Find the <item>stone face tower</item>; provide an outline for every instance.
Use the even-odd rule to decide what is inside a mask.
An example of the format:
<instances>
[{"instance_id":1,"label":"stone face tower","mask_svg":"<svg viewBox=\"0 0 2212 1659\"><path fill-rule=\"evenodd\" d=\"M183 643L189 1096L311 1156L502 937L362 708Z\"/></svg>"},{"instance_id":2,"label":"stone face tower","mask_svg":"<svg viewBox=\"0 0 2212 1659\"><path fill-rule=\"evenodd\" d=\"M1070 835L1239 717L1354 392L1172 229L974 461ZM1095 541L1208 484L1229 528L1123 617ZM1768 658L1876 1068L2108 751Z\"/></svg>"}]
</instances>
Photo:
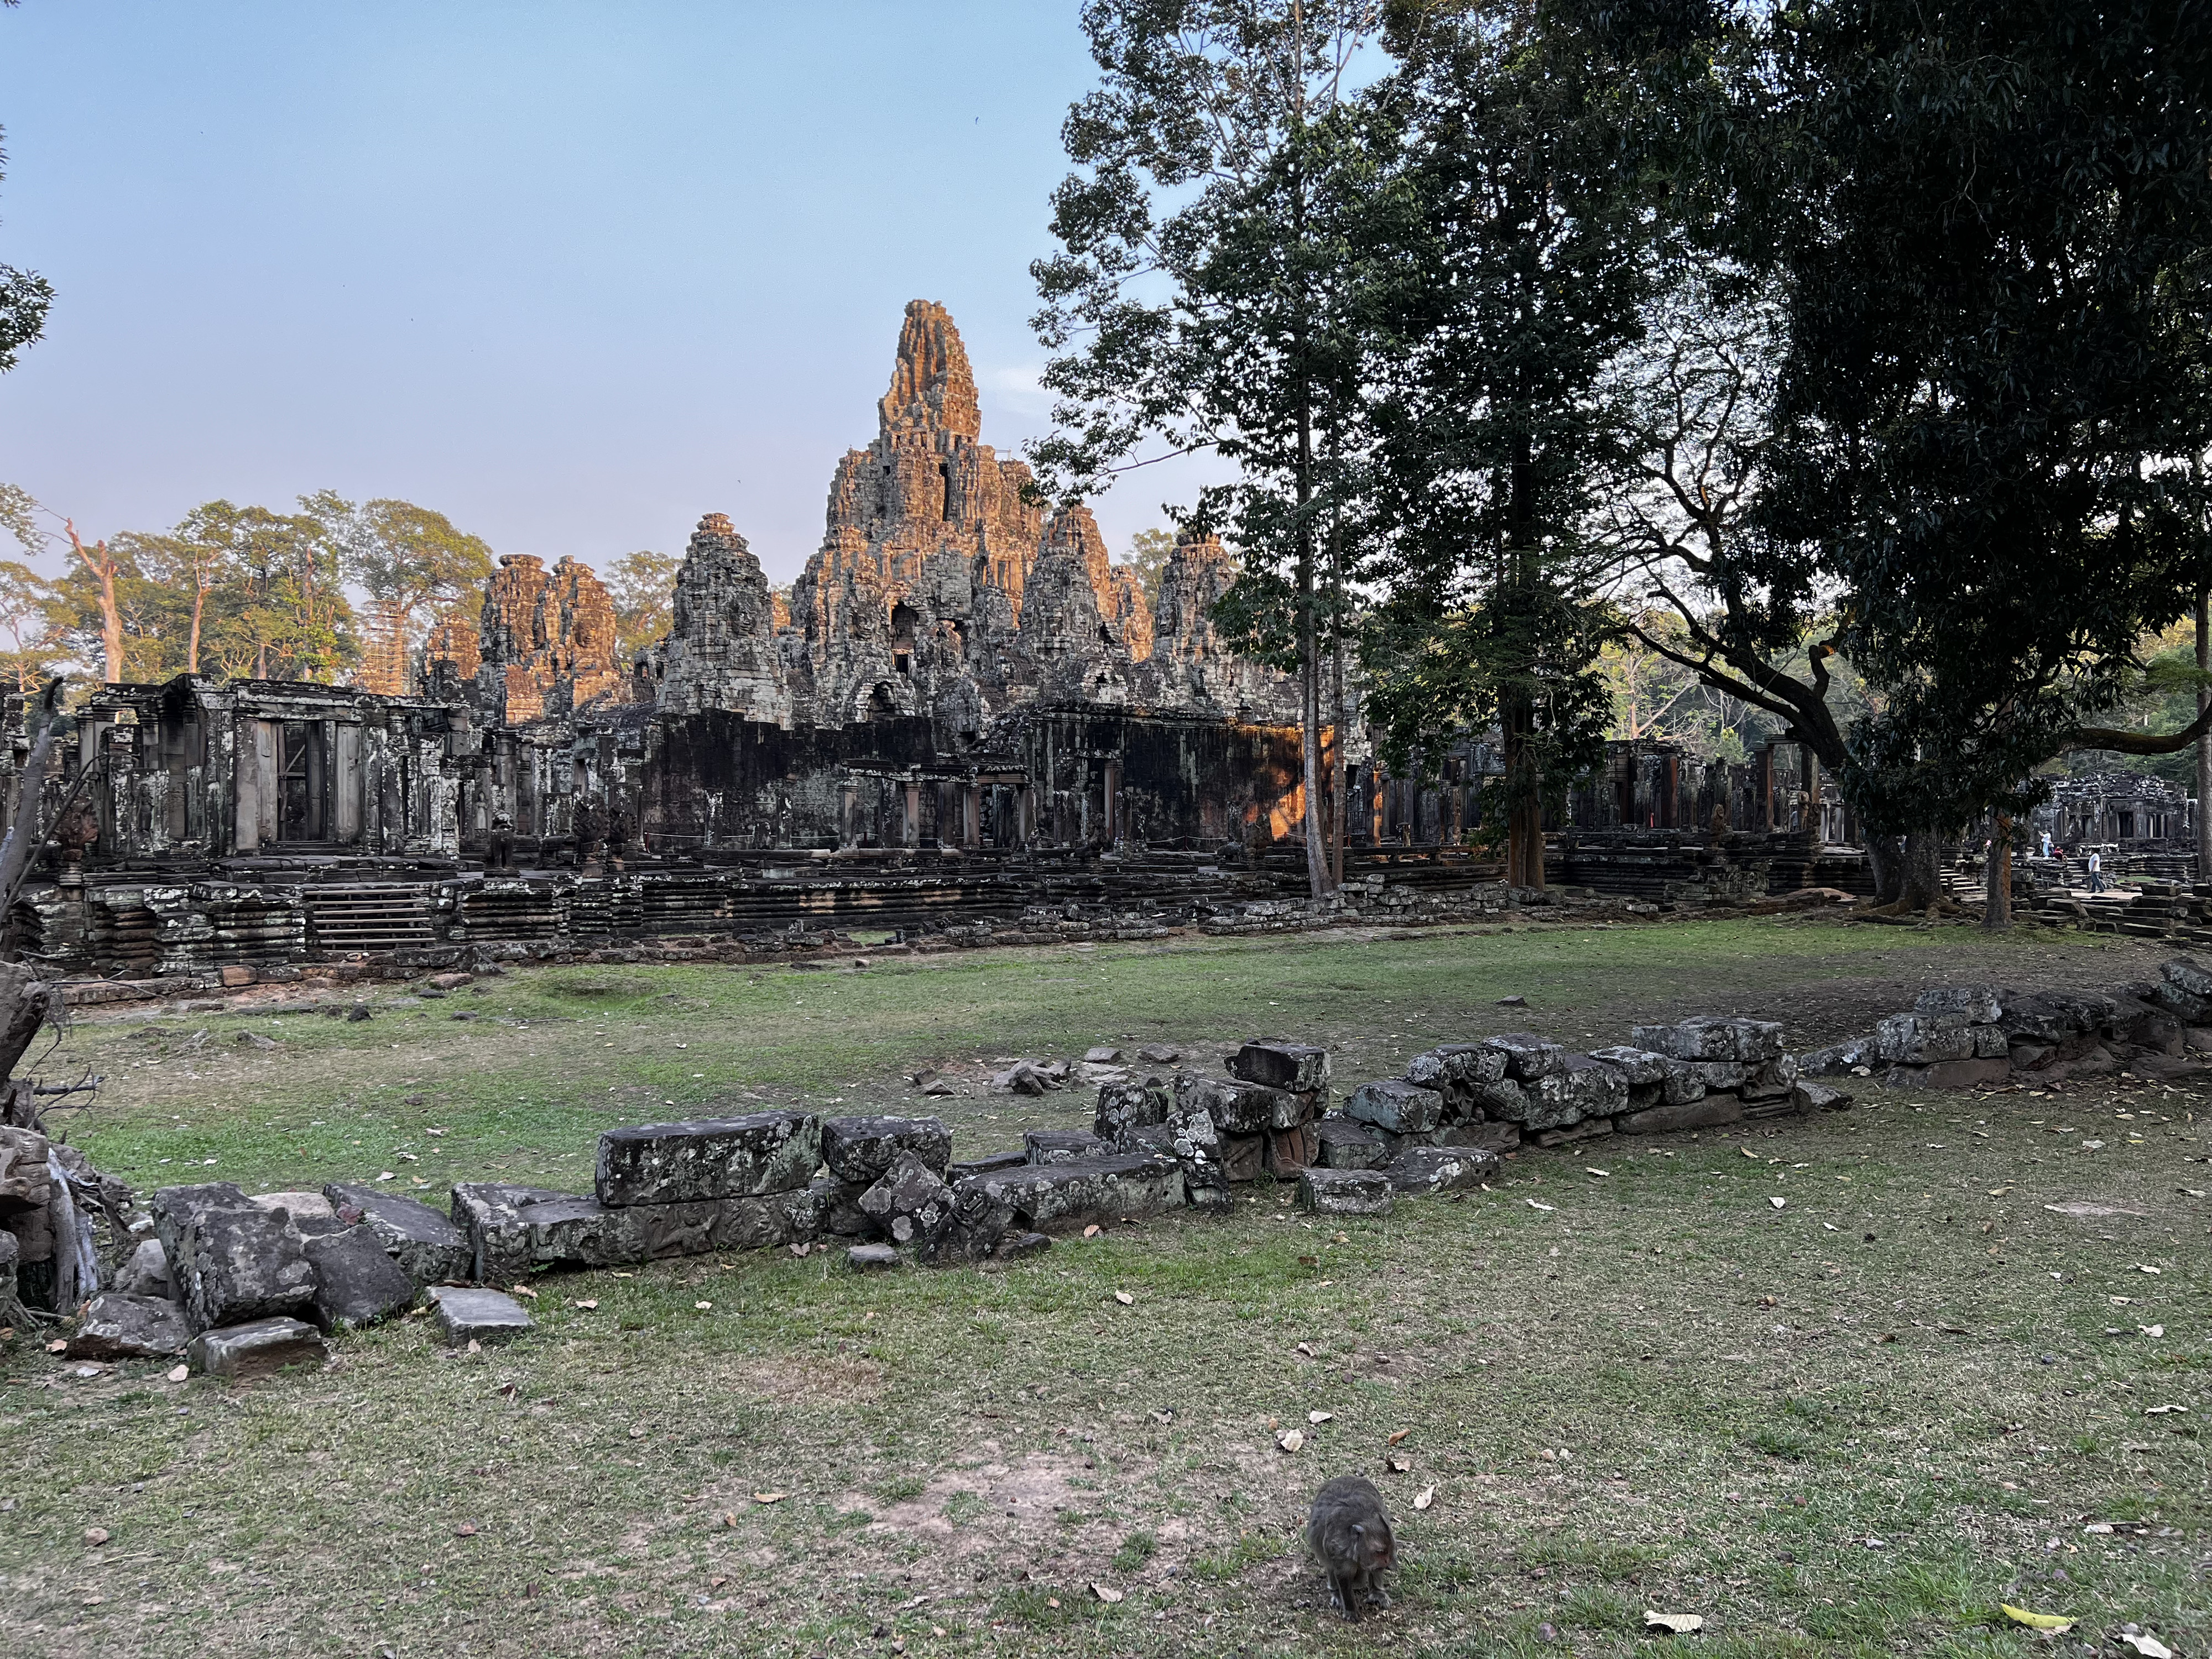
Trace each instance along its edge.
<instances>
[{"instance_id":1,"label":"stone face tower","mask_svg":"<svg viewBox=\"0 0 2212 1659\"><path fill-rule=\"evenodd\" d=\"M675 584L665 673L659 693L659 707L670 714L686 714L717 708L742 712L752 720L788 726L793 721L793 702L779 669L774 600L760 563L726 515L715 512L702 518L690 540Z\"/></svg>"},{"instance_id":2,"label":"stone face tower","mask_svg":"<svg viewBox=\"0 0 2212 1659\"><path fill-rule=\"evenodd\" d=\"M478 665L475 677L479 691L500 724L520 724L562 716L595 700L622 696L627 684L617 659L616 622L611 597L587 565L563 557L549 574L538 557L507 554L487 584L477 629ZM458 629L437 643L459 667L463 643ZM432 649L431 661L441 660L438 648Z\"/></svg>"}]
</instances>

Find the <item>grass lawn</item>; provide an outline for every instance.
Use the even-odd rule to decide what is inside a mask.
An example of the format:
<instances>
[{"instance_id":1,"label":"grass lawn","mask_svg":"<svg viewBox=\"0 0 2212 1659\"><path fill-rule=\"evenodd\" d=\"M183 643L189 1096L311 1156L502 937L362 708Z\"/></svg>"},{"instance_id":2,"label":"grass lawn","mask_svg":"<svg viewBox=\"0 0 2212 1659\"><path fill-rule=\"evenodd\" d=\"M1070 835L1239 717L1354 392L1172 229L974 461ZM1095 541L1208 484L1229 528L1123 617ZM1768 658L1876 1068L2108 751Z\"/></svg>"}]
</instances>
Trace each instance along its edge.
<instances>
[{"instance_id":1,"label":"grass lawn","mask_svg":"<svg viewBox=\"0 0 2212 1659\"><path fill-rule=\"evenodd\" d=\"M2063 1650L2112 1653L2124 1620L2195 1656L2206 1652L2207 1167L2203 1092L2125 1085L1972 1097L1871 1093L1861 1111L1774 1127L1523 1153L1490 1192L1402 1203L1387 1221L1312 1225L1263 1183L1224 1221L1176 1218L1109 1231L1007 1268L851 1278L833 1253L707 1257L538 1279L535 1338L477 1355L441 1353L417 1321L342 1340L328 1370L231 1388L133 1363L81 1380L22 1336L1 1347L0 1651L58 1654L2034 1654L2051 1640L2003 1625L2001 1601L2080 1619ZM991 1062L1168 1039L1202 1063L1261 1032L1328 1041L1345 1088L1433 1043L1522 1025L1580 1044L1626 1041L1629 1021L1711 1008L1783 1017L1797 1047L1844 1036L1937 980L2102 985L2142 976L2156 957L2117 943L1772 921L1619 928L1528 928L998 952L815 971L586 966L517 972L440 1000L379 988L368 1023L261 1011L80 1021L44 1072L103 1071L106 1096L70 1124L100 1165L142 1186L220 1177L259 1190L381 1176L437 1203L450 1180L493 1176L584 1190L599 1128L761 1102L940 1112L964 1155L1010 1144L1026 1126L1088 1124L1088 1091L1020 1101L982 1087ZM1403 1559L1389 1613L1344 1626L1296 1537L1313 1488L1348 1468L1373 1474L1394 1505ZM1644 1608L1705 1614L1698 1638L1645 1637ZM905 1074L940 1065L957 1092L925 1103Z\"/></svg>"}]
</instances>

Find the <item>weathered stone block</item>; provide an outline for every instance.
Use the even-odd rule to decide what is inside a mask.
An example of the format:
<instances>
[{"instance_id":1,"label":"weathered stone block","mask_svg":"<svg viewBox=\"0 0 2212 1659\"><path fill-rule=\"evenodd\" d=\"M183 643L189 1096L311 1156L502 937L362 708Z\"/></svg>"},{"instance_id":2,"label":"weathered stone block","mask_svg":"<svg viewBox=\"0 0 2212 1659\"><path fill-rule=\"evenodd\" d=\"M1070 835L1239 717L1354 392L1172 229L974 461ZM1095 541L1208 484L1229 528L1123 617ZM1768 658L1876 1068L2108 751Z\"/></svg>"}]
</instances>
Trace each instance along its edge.
<instances>
[{"instance_id":1,"label":"weathered stone block","mask_svg":"<svg viewBox=\"0 0 2212 1659\"><path fill-rule=\"evenodd\" d=\"M46 1136L27 1127L0 1126L0 1205L44 1206L48 1202L52 1179L48 1166L49 1144Z\"/></svg>"},{"instance_id":2,"label":"weathered stone block","mask_svg":"<svg viewBox=\"0 0 2212 1659\"><path fill-rule=\"evenodd\" d=\"M1798 1056L1801 1076L1846 1076L1860 1067L1870 1067L1882 1062L1878 1041L1871 1036L1855 1037Z\"/></svg>"},{"instance_id":3,"label":"weathered stone block","mask_svg":"<svg viewBox=\"0 0 2212 1659\"><path fill-rule=\"evenodd\" d=\"M325 1344L313 1327L289 1316L276 1316L202 1331L191 1338L185 1349L186 1361L197 1370L213 1376L235 1378L265 1375L297 1364L319 1364L329 1356Z\"/></svg>"},{"instance_id":4,"label":"weathered stone block","mask_svg":"<svg viewBox=\"0 0 2212 1659\"><path fill-rule=\"evenodd\" d=\"M860 1183L840 1182L831 1176L819 1176L811 1186L821 1233L830 1237L866 1237L872 1231L871 1220L860 1208L859 1200L868 1188Z\"/></svg>"},{"instance_id":5,"label":"weathered stone block","mask_svg":"<svg viewBox=\"0 0 2212 1659\"><path fill-rule=\"evenodd\" d=\"M1853 1104L1853 1097L1848 1092L1816 1082L1801 1081L1795 1090L1802 1112L1847 1110Z\"/></svg>"},{"instance_id":6,"label":"weathered stone block","mask_svg":"<svg viewBox=\"0 0 2212 1659\"><path fill-rule=\"evenodd\" d=\"M131 1295L112 1291L91 1298L75 1332L68 1340L66 1353L71 1358L111 1359L158 1357L183 1352L191 1337L181 1307L170 1300Z\"/></svg>"},{"instance_id":7,"label":"weathered stone block","mask_svg":"<svg viewBox=\"0 0 2212 1659\"><path fill-rule=\"evenodd\" d=\"M1735 1091L1741 1089L1752 1074L1753 1068L1744 1062L1734 1060L1697 1060L1686 1063L1687 1070L1710 1091Z\"/></svg>"},{"instance_id":8,"label":"weathered stone block","mask_svg":"<svg viewBox=\"0 0 2212 1659\"><path fill-rule=\"evenodd\" d=\"M1318 1215L1379 1215L1389 1212L1395 1193L1387 1176L1380 1170L1309 1168L1299 1176L1297 1201L1302 1209Z\"/></svg>"},{"instance_id":9,"label":"weathered stone block","mask_svg":"<svg viewBox=\"0 0 2212 1659\"><path fill-rule=\"evenodd\" d=\"M1024 1132L1025 1161L1032 1164L1066 1163L1111 1155L1116 1150L1111 1142L1098 1135L1083 1130L1033 1129Z\"/></svg>"},{"instance_id":10,"label":"weathered stone block","mask_svg":"<svg viewBox=\"0 0 2212 1659\"><path fill-rule=\"evenodd\" d=\"M1747 1068L1747 1074L1736 1091L1747 1103L1784 1097L1794 1088L1799 1075L1795 1059L1787 1055Z\"/></svg>"},{"instance_id":11,"label":"weathered stone block","mask_svg":"<svg viewBox=\"0 0 2212 1659\"><path fill-rule=\"evenodd\" d=\"M1698 1016L1672 1026L1639 1024L1632 1028L1632 1042L1638 1046L1685 1060L1757 1062L1778 1057L1782 1051L1783 1028L1778 1023L1717 1016Z\"/></svg>"},{"instance_id":12,"label":"weathered stone block","mask_svg":"<svg viewBox=\"0 0 2212 1659\"><path fill-rule=\"evenodd\" d=\"M465 1229L419 1200L365 1184L331 1182L323 1189L339 1222L365 1225L418 1289L434 1284L474 1277L474 1250Z\"/></svg>"},{"instance_id":13,"label":"weathered stone block","mask_svg":"<svg viewBox=\"0 0 2212 1659\"><path fill-rule=\"evenodd\" d=\"M1404 1193L1432 1193L1475 1187L1498 1171L1501 1163L1496 1154L1470 1148L1413 1147L1403 1151L1383 1172L1394 1190Z\"/></svg>"},{"instance_id":14,"label":"weathered stone block","mask_svg":"<svg viewBox=\"0 0 2212 1659\"><path fill-rule=\"evenodd\" d=\"M1315 1098L1261 1085L1186 1073L1176 1076L1175 1085L1175 1109L1185 1114L1204 1109L1222 1133L1259 1134L1273 1128L1292 1127L1304 1122L1317 1109Z\"/></svg>"},{"instance_id":15,"label":"weathered stone block","mask_svg":"<svg viewBox=\"0 0 2212 1659\"><path fill-rule=\"evenodd\" d=\"M937 1231L952 1214L953 1189L924 1164L910 1153L900 1153L886 1173L860 1199L860 1207L879 1231L898 1244L908 1244Z\"/></svg>"},{"instance_id":16,"label":"weathered stone block","mask_svg":"<svg viewBox=\"0 0 2212 1659\"><path fill-rule=\"evenodd\" d=\"M1526 1115L1529 1086L1509 1078L1489 1081L1480 1081L1463 1085L1455 1091L1462 1103L1462 1118L1481 1116L1515 1122Z\"/></svg>"},{"instance_id":17,"label":"weathered stone block","mask_svg":"<svg viewBox=\"0 0 2212 1659\"><path fill-rule=\"evenodd\" d=\"M1950 1016L1899 1014L1886 1017L1877 1023L1876 1041L1881 1060L1895 1064L1923 1065L1972 1058L1975 1041L1963 1021L1954 1023Z\"/></svg>"},{"instance_id":18,"label":"weathered stone block","mask_svg":"<svg viewBox=\"0 0 2212 1659\"><path fill-rule=\"evenodd\" d=\"M1507 1057L1504 1051L1485 1043L1446 1044L1413 1057L1406 1073L1408 1081L1448 1093L1473 1085L1495 1083L1504 1078Z\"/></svg>"},{"instance_id":19,"label":"weathered stone block","mask_svg":"<svg viewBox=\"0 0 2212 1659\"><path fill-rule=\"evenodd\" d=\"M1924 1086L1937 1088L1961 1088L1996 1085L2008 1080L2011 1072L2008 1060L2001 1058L1980 1059L1969 1058L1939 1062L1928 1066L1923 1080Z\"/></svg>"},{"instance_id":20,"label":"weathered stone block","mask_svg":"<svg viewBox=\"0 0 2212 1659\"><path fill-rule=\"evenodd\" d=\"M847 1251L847 1264L852 1270L860 1273L876 1273L896 1270L904 1264L899 1250L890 1245L877 1243L853 1246Z\"/></svg>"},{"instance_id":21,"label":"weathered stone block","mask_svg":"<svg viewBox=\"0 0 2212 1659\"><path fill-rule=\"evenodd\" d=\"M1935 988L1921 992L1915 1000L1914 1012L1923 1016L1954 1016L1968 1024L1996 1023L2002 1018L2003 1006L2002 989L1993 985L1978 984Z\"/></svg>"},{"instance_id":22,"label":"weathered stone block","mask_svg":"<svg viewBox=\"0 0 2212 1659\"><path fill-rule=\"evenodd\" d=\"M1510 1121L1485 1121L1448 1126L1435 1132L1433 1144L1442 1147L1480 1150L1500 1154L1518 1146L1523 1138L1521 1126Z\"/></svg>"},{"instance_id":23,"label":"weathered stone block","mask_svg":"<svg viewBox=\"0 0 2212 1659\"><path fill-rule=\"evenodd\" d=\"M1267 1172L1280 1179L1293 1176L1317 1161L1318 1147L1307 1127L1269 1131L1264 1138L1263 1164Z\"/></svg>"},{"instance_id":24,"label":"weathered stone block","mask_svg":"<svg viewBox=\"0 0 2212 1659\"><path fill-rule=\"evenodd\" d=\"M1101 1085L1094 1126L1097 1134L1120 1147L1135 1129L1166 1124L1173 1101L1171 1086L1164 1077L1152 1075Z\"/></svg>"},{"instance_id":25,"label":"weathered stone block","mask_svg":"<svg viewBox=\"0 0 2212 1659\"><path fill-rule=\"evenodd\" d=\"M470 1243L471 1261L466 1276L485 1285L509 1284L522 1276L532 1264L530 1230L519 1215L522 1206L543 1203L577 1201L572 1194L508 1183L460 1182L451 1188L452 1219L465 1231Z\"/></svg>"},{"instance_id":26,"label":"weathered stone block","mask_svg":"<svg viewBox=\"0 0 2212 1659\"><path fill-rule=\"evenodd\" d=\"M1224 1180L1233 1184L1243 1184L1257 1180L1263 1169L1266 1136L1262 1135L1222 1135L1218 1140L1218 1160Z\"/></svg>"},{"instance_id":27,"label":"weathered stone block","mask_svg":"<svg viewBox=\"0 0 2212 1659\"><path fill-rule=\"evenodd\" d=\"M1026 1152L1020 1150L1012 1150L975 1159L948 1164L945 1173L946 1181L954 1184L970 1176L1026 1167L1028 1161Z\"/></svg>"},{"instance_id":28,"label":"weathered stone block","mask_svg":"<svg viewBox=\"0 0 2212 1659\"><path fill-rule=\"evenodd\" d=\"M821 1127L815 1115L793 1111L768 1111L729 1118L632 1127L606 1131L599 1138L595 1188L601 1203L611 1205L687 1201L757 1195L804 1188L821 1162Z\"/></svg>"},{"instance_id":29,"label":"weathered stone block","mask_svg":"<svg viewBox=\"0 0 2212 1659\"><path fill-rule=\"evenodd\" d=\"M412 1279L386 1250L374 1232L365 1225L356 1225L306 1241L304 1250L314 1274L313 1320L322 1331L364 1327L406 1310L415 1301L418 1290Z\"/></svg>"},{"instance_id":30,"label":"weathered stone block","mask_svg":"<svg viewBox=\"0 0 2212 1659\"><path fill-rule=\"evenodd\" d=\"M458 1347L473 1340L484 1347L505 1343L535 1328L533 1320L518 1301L503 1292L483 1288L439 1286L429 1290L434 1322L447 1342Z\"/></svg>"},{"instance_id":31,"label":"weathered stone block","mask_svg":"<svg viewBox=\"0 0 2212 1659\"><path fill-rule=\"evenodd\" d=\"M715 1251L770 1248L812 1241L821 1231L822 1210L812 1186L795 1191L672 1204L605 1206L590 1195L557 1195L516 1206L513 1225L520 1231L516 1243L526 1266L610 1267ZM489 1283L511 1283L518 1273Z\"/></svg>"},{"instance_id":32,"label":"weathered stone block","mask_svg":"<svg viewBox=\"0 0 2212 1659\"><path fill-rule=\"evenodd\" d=\"M1325 1048L1285 1041L1247 1042L1228 1061L1227 1068L1232 1076L1243 1081L1298 1093L1312 1093L1327 1089L1331 1079L1330 1059Z\"/></svg>"},{"instance_id":33,"label":"weathered stone block","mask_svg":"<svg viewBox=\"0 0 2212 1659\"><path fill-rule=\"evenodd\" d=\"M1560 1128L1589 1117L1608 1116L1626 1108L1628 1084L1618 1071L1582 1054L1567 1054L1561 1068L1540 1078L1533 1093L1536 1105L1522 1121L1524 1128Z\"/></svg>"},{"instance_id":34,"label":"weathered stone block","mask_svg":"<svg viewBox=\"0 0 2212 1659\"><path fill-rule=\"evenodd\" d=\"M927 1167L942 1176L951 1159L951 1134L941 1120L933 1117L910 1119L888 1116L851 1115L823 1118L820 1126L822 1161L834 1177L842 1182L868 1185L881 1178L901 1152L911 1152Z\"/></svg>"},{"instance_id":35,"label":"weathered stone block","mask_svg":"<svg viewBox=\"0 0 2212 1659\"><path fill-rule=\"evenodd\" d=\"M2162 964L2160 971L2163 981L2187 994L2199 999L2212 1000L2212 970L2186 955L2170 959Z\"/></svg>"},{"instance_id":36,"label":"weathered stone block","mask_svg":"<svg viewBox=\"0 0 2212 1659\"><path fill-rule=\"evenodd\" d=\"M1345 1115L1397 1134L1417 1133L1434 1129L1442 1122L1444 1113L1443 1096L1438 1091L1398 1079L1382 1079L1362 1085L1349 1096L1345 1103Z\"/></svg>"},{"instance_id":37,"label":"weathered stone block","mask_svg":"<svg viewBox=\"0 0 2212 1659\"><path fill-rule=\"evenodd\" d=\"M1662 1085L1679 1062L1655 1051L1623 1045L1590 1050L1589 1059L1617 1071L1631 1087Z\"/></svg>"},{"instance_id":38,"label":"weathered stone block","mask_svg":"<svg viewBox=\"0 0 2212 1659\"><path fill-rule=\"evenodd\" d=\"M148 1237L140 1241L117 1272L112 1288L119 1294L167 1302L178 1300L165 1252L158 1238Z\"/></svg>"},{"instance_id":39,"label":"weathered stone block","mask_svg":"<svg viewBox=\"0 0 2212 1659\"><path fill-rule=\"evenodd\" d=\"M1718 1127L1742 1121L1744 1105L1737 1096L1711 1093L1696 1101L1675 1104L1665 1104L1625 1115L1616 1120L1616 1126L1621 1133L1635 1134L1664 1133Z\"/></svg>"},{"instance_id":40,"label":"weathered stone block","mask_svg":"<svg viewBox=\"0 0 2212 1659\"><path fill-rule=\"evenodd\" d=\"M208 1183L157 1189L149 1206L189 1322L195 1330L242 1324L306 1310L313 1298L313 1273L303 1253L301 1236L282 1212L262 1209L232 1183Z\"/></svg>"},{"instance_id":41,"label":"weathered stone block","mask_svg":"<svg viewBox=\"0 0 2212 1659\"><path fill-rule=\"evenodd\" d=\"M1341 1115L1323 1117L1311 1127L1318 1151L1318 1161L1325 1167L1338 1170L1375 1170L1389 1161L1389 1152L1385 1144L1370 1126Z\"/></svg>"},{"instance_id":42,"label":"weathered stone block","mask_svg":"<svg viewBox=\"0 0 2212 1659\"><path fill-rule=\"evenodd\" d=\"M2001 1026L1991 1024L1973 1025L1968 1029L1973 1044L1972 1057L1986 1059L2008 1056L2010 1046Z\"/></svg>"},{"instance_id":43,"label":"weathered stone block","mask_svg":"<svg viewBox=\"0 0 2212 1659\"><path fill-rule=\"evenodd\" d=\"M2154 996L2160 1006L2179 1018L2191 1024L2201 1024L2212 1018L2212 998L2197 994L2169 980L2161 981L2155 988Z\"/></svg>"},{"instance_id":44,"label":"weathered stone block","mask_svg":"<svg viewBox=\"0 0 2212 1659\"><path fill-rule=\"evenodd\" d=\"M1182 1171L1176 1161L1139 1155L1119 1155L1084 1163L1033 1166L1024 1170L970 1178L962 1188L975 1188L990 1200L1007 1206L1024 1231L1051 1231L1091 1222L1138 1217L1182 1206L1184 1195Z\"/></svg>"},{"instance_id":45,"label":"weathered stone block","mask_svg":"<svg viewBox=\"0 0 2212 1659\"><path fill-rule=\"evenodd\" d=\"M1485 1039L1482 1045L1502 1056L1508 1078L1524 1081L1537 1079L1564 1068L1566 1051L1560 1046L1545 1041L1530 1033L1515 1031Z\"/></svg>"}]
</instances>

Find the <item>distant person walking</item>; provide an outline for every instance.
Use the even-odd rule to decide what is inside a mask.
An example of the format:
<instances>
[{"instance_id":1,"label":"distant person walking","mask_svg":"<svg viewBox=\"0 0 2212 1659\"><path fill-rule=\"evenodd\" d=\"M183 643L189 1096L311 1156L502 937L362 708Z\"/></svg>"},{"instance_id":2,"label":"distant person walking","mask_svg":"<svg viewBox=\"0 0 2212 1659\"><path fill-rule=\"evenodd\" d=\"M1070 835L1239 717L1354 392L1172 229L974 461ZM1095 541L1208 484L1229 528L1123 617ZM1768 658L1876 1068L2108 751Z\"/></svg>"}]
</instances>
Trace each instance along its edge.
<instances>
[{"instance_id":1,"label":"distant person walking","mask_svg":"<svg viewBox=\"0 0 2212 1659\"><path fill-rule=\"evenodd\" d=\"M2045 860L2051 859L2052 850L2052 843L2050 833L2046 830L2040 833L2040 840L2041 857Z\"/></svg>"},{"instance_id":2,"label":"distant person walking","mask_svg":"<svg viewBox=\"0 0 2212 1659\"><path fill-rule=\"evenodd\" d=\"M2101 872L2101 857L2099 852L2093 849L2087 854L2087 861L2090 893L2100 895L2105 890Z\"/></svg>"}]
</instances>

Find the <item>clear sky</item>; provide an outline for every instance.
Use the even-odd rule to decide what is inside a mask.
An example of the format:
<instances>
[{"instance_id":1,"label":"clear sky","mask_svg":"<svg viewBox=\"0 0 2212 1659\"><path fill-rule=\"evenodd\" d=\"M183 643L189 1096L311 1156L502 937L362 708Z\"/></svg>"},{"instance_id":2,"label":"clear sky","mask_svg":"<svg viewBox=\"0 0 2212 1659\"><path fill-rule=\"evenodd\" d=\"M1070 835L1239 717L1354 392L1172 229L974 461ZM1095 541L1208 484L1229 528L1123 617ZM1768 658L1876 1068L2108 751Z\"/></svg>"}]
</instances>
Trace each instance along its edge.
<instances>
[{"instance_id":1,"label":"clear sky","mask_svg":"<svg viewBox=\"0 0 2212 1659\"><path fill-rule=\"evenodd\" d=\"M605 562L638 547L676 554L703 512L727 512L776 580L788 580L818 543L830 473L845 449L872 440L906 301L940 300L959 324L979 380L986 440L1009 454L1047 423L1028 262L1048 248L1047 194L1065 170L1059 123L1093 77L1071 0L27 0L0 13L0 112L9 161L0 193L0 262L39 270L58 290L46 334L0 382L0 474L92 534L162 528L214 496L282 507L313 489L417 501L508 551ZM1185 466L1152 468L1095 505L1115 552L1195 481Z\"/></svg>"}]
</instances>

